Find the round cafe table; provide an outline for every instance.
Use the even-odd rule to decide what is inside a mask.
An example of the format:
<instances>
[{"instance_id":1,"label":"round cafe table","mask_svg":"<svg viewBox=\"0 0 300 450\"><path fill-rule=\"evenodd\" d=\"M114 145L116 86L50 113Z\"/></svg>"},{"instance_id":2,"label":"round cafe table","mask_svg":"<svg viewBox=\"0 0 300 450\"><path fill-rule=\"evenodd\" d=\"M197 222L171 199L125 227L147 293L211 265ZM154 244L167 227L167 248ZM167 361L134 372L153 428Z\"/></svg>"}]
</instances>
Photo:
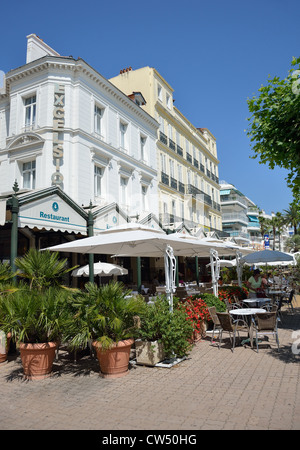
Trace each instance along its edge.
<instances>
[{"instance_id":1,"label":"round cafe table","mask_svg":"<svg viewBox=\"0 0 300 450\"><path fill-rule=\"evenodd\" d=\"M239 309L234 309L229 311L230 313L231 314L235 316L250 316L260 312L266 312L266 310L262 308L237 308Z\"/></svg>"},{"instance_id":2,"label":"round cafe table","mask_svg":"<svg viewBox=\"0 0 300 450\"><path fill-rule=\"evenodd\" d=\"M243 303L247 304L250 308L253 305L257 307L259 307L267 303L269 303L271 302L271 298L250 298L252 299L247 299L243 300Z\"/></svg>"},{"instance_id":3,"label":"round cafe table","mask_svg":"<svg viewBox=\"0 0 300 450\"><path fill-rule=\"evenodd\" d=\"M247 323L249 327L249 332L250 336L249 337L248 339L242 341L242 345L244 345L250 343L250 338L251 334L250 333L251 321L251 316L255 315L256 313L267 312L265 309L261 308L237 308L239 309L234 309L229 311L230 314L234 316L241 316Z\"/></svg>"}]
</instances>

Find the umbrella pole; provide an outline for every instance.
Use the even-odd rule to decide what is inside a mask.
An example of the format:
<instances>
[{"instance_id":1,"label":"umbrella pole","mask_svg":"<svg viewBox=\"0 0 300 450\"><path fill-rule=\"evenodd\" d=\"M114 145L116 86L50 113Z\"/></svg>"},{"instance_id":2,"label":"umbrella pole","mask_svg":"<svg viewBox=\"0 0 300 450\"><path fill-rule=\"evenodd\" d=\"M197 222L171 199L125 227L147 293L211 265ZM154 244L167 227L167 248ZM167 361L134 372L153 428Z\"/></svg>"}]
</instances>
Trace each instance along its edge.
<instances>
[{"instance_id":1,"label":"umbrella pole","mask_svg":"<svg viewBox=\"0 0 300 450\"><path fill-rule=\"evenodd\" d=\"M218 294L218 286L219 272L220 266L219 262L218 253L216 250L212 249L210 249L210 255L211 271L212 277L213 293L217 298ZM215 262L214 259L214 258L216 258Z\"/></svg>"},{"instance_id":2,"label":"umbrella pole","mask_svg":"<svg viewBox=\"0 0 300 450\"><path fill-rule=\"evenodd\" d=\"M140 294L141 292L141 283L142 285L141 280L141 257L137 257L137 289Z\"/></svg>"},{"instance_id":3,"label":"umbrella pole","mask_svg":"<svg viewBox=\"0 0 300 450\"><path fill-rule=\"evenodd\" d=\"M199 286L199 271L198 260L198 256L196 256L195 259L195 264L196 274L196 278L197 286Z\"/></svg>"},{"instance_id":4,"label":"umbrella pole","mask_svg":"<svg viewBox=\"0 0 300 450\"><path fill-rule=\"evenodd\" d=\"M173 253L173 249L168 245L165 252L164 256L165 268L166 290L166 294L169 304L171 314L173 311L173 292L175 292L176 283L175 285L176 269L177 265L176 262L176 258Z\"/></svg>"}]
</instances>

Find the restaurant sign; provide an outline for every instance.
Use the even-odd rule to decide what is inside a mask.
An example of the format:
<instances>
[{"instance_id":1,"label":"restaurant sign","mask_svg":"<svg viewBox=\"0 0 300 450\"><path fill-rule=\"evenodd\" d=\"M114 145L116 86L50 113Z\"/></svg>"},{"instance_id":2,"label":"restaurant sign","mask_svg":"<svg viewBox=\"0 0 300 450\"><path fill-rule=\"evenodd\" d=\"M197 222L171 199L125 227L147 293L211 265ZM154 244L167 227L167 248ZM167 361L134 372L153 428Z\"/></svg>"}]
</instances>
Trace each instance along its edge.
<instances>
[{"instance_id":1,"label":"restaurant sign","mask_svg":"<svg viewBox=\"0 0 300 450\"><path fill-rule=\"evenodd\" d=\"M87 224L85 219L73 209L73 208L57 195L53 195L46 199L44 198L25 204L20 207L19 218L19 226L22 227L28 226L29 228L48 229L46 230L65 231L86 234L86 230Z\"/></svg>"},{"instance_id":2,"label":"restaurant sign","mask_svg":"<svg viewBox=\"0 0 300 450\"><path fill-rule=\"evenodd\" d=\"M65 86L56 84L54 88L54 98L53 121L53 157L54 163L56 167L56 171L52 174L51 179L53 185L58 185L62 187L64 177L60 171L60 167L62 163L63 159L63 133L65 122L65 112L64 108L65 104Z\"/></svg>"}]
</instances>

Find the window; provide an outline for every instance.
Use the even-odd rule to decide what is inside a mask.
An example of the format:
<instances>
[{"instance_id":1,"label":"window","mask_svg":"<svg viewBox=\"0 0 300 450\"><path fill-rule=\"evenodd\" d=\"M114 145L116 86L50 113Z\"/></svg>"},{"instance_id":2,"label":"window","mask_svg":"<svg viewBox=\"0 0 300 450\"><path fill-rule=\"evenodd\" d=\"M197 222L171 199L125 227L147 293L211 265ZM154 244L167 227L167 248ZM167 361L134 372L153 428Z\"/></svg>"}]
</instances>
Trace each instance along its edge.
<instances>
[{"instance_id":1,"label":"window","mask_svg":"<svg viewBox=\"0 0 300 450\"><path fill-rule=\"evenodd\" d=\"M146 137L142 136L140 136L140 144L141 160L145 162L146 162L146 152L145 148L146 144Z\"/></svg>"},{"instance_id":2,"label":"window","mask_svg":"<svg viewBox=\"0 0 300 450\"><path fill-rule=\"evenodd\" d=\"M100 167L95 165L94 168L94 195L100 197L102 194L102 185L103 169Z\"/></svg>"},{"instance_id":3,"label":"window","mask_svg":"<svg viewBox=\"0 0 300 450\"><path fill-rule=\"evenodd\" d=\"M127 205L127 192L128 182L128 178L126 177L121 176L120 179L120 196L121 204L123 205Z\"/></svg>"},{"instance_id":4,"label":"window","mask_svg":"<svg viewBox=\"0 0 300 450\"><path fill-rule=\"evenodd\" d=\"M103 119L103 115L104 111L103 108L102 108L97 105L95 105L94 110L94 132L100 136L104 135L103 134L103 125L102 123Z\"/></svg>"},{"instance_id":5,"label":"window","mask_svg":"<svg viewBox=\"0 0 300 450\"><path fill-rule=\"evenodd\" d=\"M175 217L176 215L176 201L174 200L172 200L172 213Z\"/></svg>"},{"instance_id":6,"label":"window","mask_svg":"<svg viewBox=\"0 0 300 450\"><path fill-rule=\"evenodd\" d=\"M147 196L147 190L148 190L147 186L143 185L141 186L142 202L142 210L144 211L148 209Z\"/></svg>"},{"instance_id":7,"label":"window","mask_svg":"<svg viewBox=\"0 0 300 450\"><path fill-rule=\"evenodd\" d=\"M183 178L182 177L182 167L179 163L177 166L178 170L178 181L181 182L182 182Z\"/></svg>"},{"instance_id":8,"label":"window","mask_svg":"<svg viewBox=\"0 0 300 450\"><path fill-rule=\"evenodd\" d=\"M34 96L29 97L24 100L25 106L25 130L30 130L34 128L35 127L36 117L36 95L32 95Z\"/></svg>"},{"instance_id":9,"label":"window","mask_svg":"<svg viewBox=\"0 0 300 450\"><path fill-rule=\"evenodd\" d=\"M170 172L170 176L173 178L175 178L174 171L174 161L170 159L169 162Z\"/></svg>"},{"instance_id":10,"label":"window","mask_svg":"<svg viewBox=\"0 0 300 450\"><path fill-rule=\"evenodd\" d=\"M36 171L36 163L35 161L31 161L29 162L23 163L22 168L22 170L23 188L31 189L35 189Z\"/></svg>"},{"instance_id":11,"label":"window","mask_svg":"<svg viewBox=\"0 0 300 450\"><path fill-rule=\"evenodd\" d=\"M128 125L122 122L120 122L120 147L125 150L127 149L127 138L126 133L127 135L127 129Z\"/></svg>"},{"instance_id":12,"label":"window","mask_svg":"<svg viewBox=\"0 0 300 450\"><path fill-rule=\"evenodd\" d=\"M159 121L160 127L159 125L159 130L164 133L164 120L160 115L159 117Z\"/></svg>"},{"instance_id":13,"label":"window","mask_svg":"<svg viewBox=\"0 0 300 450\"><path fill-rule=\"evenodd\" d=\"M171 109L171 98L169 94L166 94L166 98L167 108L170 109Z\"/></svg>"},{"instance_id":14,"label":"window","mask_svg":"<svg viewBox=\"0 0 300 450\"><path fill-rule=\"evenodd\" d=\"M189 153L189 142L186 138L186 152Z\"/></svg>"},{"instance_id":15,"label":"window","mask_svg":"<svg viewBox=\"0 0 300 450\"><path fill-rule=\"evenodd\" d=\"M158 90L157 91L158 95L158 99L161 100L162 100L162 88L159 84L158 86Z\"/></svg>"},{"instance_id":16,"label":"window","mask_svg":"<svg viewBox=\"0 0 300 450\"><path fill-rule=\"evenodd\" d=\"M160 155L161 157L161 171L165 173L166 173L166 155L162 154Z\"/></svg>"}]
</instances>

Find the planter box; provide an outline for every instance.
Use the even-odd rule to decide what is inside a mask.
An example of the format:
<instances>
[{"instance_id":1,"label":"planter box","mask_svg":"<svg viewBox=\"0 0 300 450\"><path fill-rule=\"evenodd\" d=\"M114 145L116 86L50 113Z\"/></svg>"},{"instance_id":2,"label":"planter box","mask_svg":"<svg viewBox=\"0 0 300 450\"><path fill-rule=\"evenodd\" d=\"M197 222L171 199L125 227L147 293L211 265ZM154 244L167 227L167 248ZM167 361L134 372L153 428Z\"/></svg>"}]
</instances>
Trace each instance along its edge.
<instances>
[{"instance_id":1,"label":"planter box","mask_svg":"<svg viewBox=\"0 0 300 450\"><path fill-rule=\"evenodd\" d=\"M157 341L152 342L148 341L137 340L135 341L136 355L136 360L137 364L140 364L152 366L165 359L165 355L163 347L163 344Z\"/></svg>"}]
</instances>

